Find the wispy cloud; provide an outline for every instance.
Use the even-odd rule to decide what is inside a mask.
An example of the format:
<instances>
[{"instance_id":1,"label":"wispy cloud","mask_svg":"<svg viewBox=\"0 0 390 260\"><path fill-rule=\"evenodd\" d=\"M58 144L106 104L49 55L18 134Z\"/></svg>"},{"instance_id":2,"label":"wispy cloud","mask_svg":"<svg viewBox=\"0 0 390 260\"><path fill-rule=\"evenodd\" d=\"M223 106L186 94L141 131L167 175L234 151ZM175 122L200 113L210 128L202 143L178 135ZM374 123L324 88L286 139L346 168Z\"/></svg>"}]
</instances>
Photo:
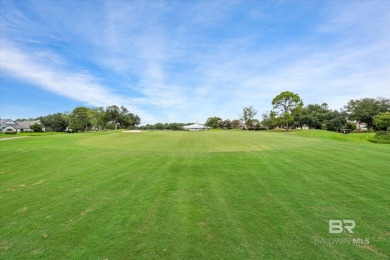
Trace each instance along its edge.
<instances>
[{"instance_id":1,"label":"wispy cloud","mask_svg":"<svg viewBox=\"0 0 390 260\"><path fill-rule=\"evenodd\" d=\"M121 105L126 105L135 112L138 112L147 118L152 119L152 117L136 108L130 103L128 99L114 93L99 83L97 79L85 72L74 72L62 67L64 62L55 55L47 52L31 53L26 53L8 43L2 42L2 47L0 50L0 68L15 77L31 83L46 90L68 98L82 102L92 106L106 106L114 104Z\"/></svg>"}]
</instances>

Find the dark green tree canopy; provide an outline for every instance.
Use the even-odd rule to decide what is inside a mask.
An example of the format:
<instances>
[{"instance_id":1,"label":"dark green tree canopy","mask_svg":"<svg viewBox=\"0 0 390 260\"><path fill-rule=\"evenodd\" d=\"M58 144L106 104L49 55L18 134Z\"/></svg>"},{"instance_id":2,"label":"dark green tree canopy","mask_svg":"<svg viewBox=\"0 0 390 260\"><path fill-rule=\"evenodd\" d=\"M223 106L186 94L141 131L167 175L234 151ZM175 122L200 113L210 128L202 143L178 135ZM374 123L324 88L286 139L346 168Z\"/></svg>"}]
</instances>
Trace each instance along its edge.
<instances>
[{"instance_id":1,"label":"dark green tree canopy","mask_svg":"<svg viewBox=\"0 0 390 260\"><path fill-rule=\"evenodd\" d=\"M295 124L298 126L306 125L311 128L316 129L322 129L332 131L336 131L344 127L346 120L346 116L344 113L334 110L329 109L327 103L320 104L322 105L314 104L310 104L300 110L294 117Z\"/></svg>"},{"instance_id":2,"label":"dark green tree canopy","mask_svg":"<svg viewBox=\"0 0 390 260\"><path fill-rule=\"evenodd\" d=\"M380 113L374 116L373 121L374 125L376 130L381 130L388 131L390 128L390 112L385 112L387 113Z\"/></svg>"},{"instance_id":3,"label":"dark green tree canopy","mask_svg":"<svg viewBox=\"0 0 390 260\"><path fill-rule=\"evenodd\" d=\"M117 130L118 126L118 125L124 128L132 128L140 124L141 121L138 115L129 112L129 110L125 107L123 106L119 107L115 105L106 108L106 114L107 122L111 122L114 126L115 130Z\"/></svg>"},{"instance_id":4,"label":"dark green tree canopy","mask_svg":"<svg viewBox=\"0 0 390 260\"><path fill-rule=\"evenodd\" d=\"M351 120L355 120L366 123L369 128L373 126L373 119L375 115L386 112L390 112L390 99L382 98L376 98L378 99L370 98L363 98L361 99L351 100L343 107Z\"/></svg>"},{"instance_id":5,"label":"dark green tree canopy","mask_svg":"<svg viewBox=\"0 0 390 260\"><path fill-rule=\"evenodd\" d=\"M221 121L222 123L222 119L219 117L215 116L213 117L209 117L206 122L205 125L209 127L216 128L218 128L220 124Z\"/></svg>"},{"instance_id":6,"label":"dark green tree canopy","mask_svg":"<svg viewBox=\"0 0 390 260\"><path fill-rule=\"evenodd\" d=\"M45 127L46 129L52 131L57 132L66 131L64 130L68 127L69 121L69 115L64 113L57 113L55 114L50 114L46 116L40 117L38 118Z\"/></svg>"},{"instance_id":7,"label":"dark green tree canopy","mask_svg":"<svg viewBox=\"0 0 390 260\"><path fill-rule=\"evenodd\" d=\"M283 118L286 125L286 131L288 131L289 126L289 122L292 121L293 117L292 115L295 110L300 109L303 105L303 103L299 95L292 92L287 91L283 91L285 92L282 92L278 95L272 100L273 109L275 109L282 117Z\"/></svg>"},{"instance_id":8,"label":"dark green tree canopy","mask_svg":"<svg viewBox=\"0 0 390 260\"><path fill-rule=\"evenodd\" d=\"M80 106L81 107L76 107L72 112L70 116L69 128L73 130L74 131L87 131L89 126L91 126L91 124L88 115L89 108Z\"/></svg>"}]
</instances>

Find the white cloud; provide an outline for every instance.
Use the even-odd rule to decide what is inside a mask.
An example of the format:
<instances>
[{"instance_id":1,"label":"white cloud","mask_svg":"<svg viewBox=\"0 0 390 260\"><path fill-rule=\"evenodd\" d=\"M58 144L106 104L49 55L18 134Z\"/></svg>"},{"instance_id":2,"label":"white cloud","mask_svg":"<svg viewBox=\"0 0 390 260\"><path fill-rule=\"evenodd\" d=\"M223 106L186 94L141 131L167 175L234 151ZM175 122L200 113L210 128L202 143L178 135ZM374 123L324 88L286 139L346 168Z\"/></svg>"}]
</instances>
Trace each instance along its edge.
<instances>
[{"instance_id":1,"label":"white cloud","mask_svg":"<svg viewBox=\"0 0 390 260\"><path fill-rule=\"evenodd\" d=\"M114 104L127 106L131 110L152 121L153 117L138 109L130 102L128 98L123 97L114 93L102 85L92 76L86 73L70 71L59 66L65 64L62 60L48 52L31 53L33 52L26 53L8 43L2 42L2 47L0 50L0 68L16 78L21 79L53 93L94 106L106 106Z\"/></svg>"}]
</instances>

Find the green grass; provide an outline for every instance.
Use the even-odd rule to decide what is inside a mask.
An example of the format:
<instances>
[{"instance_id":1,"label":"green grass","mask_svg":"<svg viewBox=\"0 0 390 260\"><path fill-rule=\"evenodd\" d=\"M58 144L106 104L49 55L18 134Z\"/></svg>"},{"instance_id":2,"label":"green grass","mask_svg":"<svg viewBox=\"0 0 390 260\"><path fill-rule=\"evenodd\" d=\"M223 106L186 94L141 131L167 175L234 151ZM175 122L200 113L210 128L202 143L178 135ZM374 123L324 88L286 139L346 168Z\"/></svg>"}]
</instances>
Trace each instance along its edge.
<instances>
[{"instance_id":1,"label":"green grass","mask_svg":"<svg viewBox=\"0 0 390 260\"><path fill-rule=\"evenodd\" d=\"M335 132L331 132L323 130L302 130L293 132L297 135L305 137L318 137L326 139L330 139L342 141L355 142L364 142L374 138L375 133L357 133L343 134Z\"/></svg>"},{"instance_id":2,"label":"green grass","mask_svg":"<svg viewBox=\"0 0 390 260\"><path fill-rule=\"evenodd\" d=\"M157 259L248 259L272 258L307 259L329 259L340 258L365 259L388 258L390 254L390 146L370 143L361 135L344 135L320 131L303 131L287 133L239 131L177 132L158 131L143 133L109 132L34 136L0 142L0 258L9 259ZM357 223L353 234L328 234L329 219L352 219ZM316 238L369 239L369 245L346 244L315 244Z\"/></svg>"}]
</instances>

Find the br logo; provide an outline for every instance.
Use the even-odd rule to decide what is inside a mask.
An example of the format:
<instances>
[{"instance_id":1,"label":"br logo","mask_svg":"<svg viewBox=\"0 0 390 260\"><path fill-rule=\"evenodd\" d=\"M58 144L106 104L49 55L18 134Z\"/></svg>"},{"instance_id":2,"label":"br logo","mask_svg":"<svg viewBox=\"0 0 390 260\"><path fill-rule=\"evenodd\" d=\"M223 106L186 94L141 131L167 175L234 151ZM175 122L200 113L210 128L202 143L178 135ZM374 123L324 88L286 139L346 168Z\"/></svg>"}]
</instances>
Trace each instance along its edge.
<instances>
[{"instance_id":1,"label":"br logo","mask_svg":"<svg viewBox=\"0 0 390 260\"><path fill-rule=\"evenodd\" d=\"M355 227L355 221L353 220L329 220L329 233L331 233L335 234L342 233L344 229L345 230L349 233L352 234Z\"/></svg>"}]
</instances>

